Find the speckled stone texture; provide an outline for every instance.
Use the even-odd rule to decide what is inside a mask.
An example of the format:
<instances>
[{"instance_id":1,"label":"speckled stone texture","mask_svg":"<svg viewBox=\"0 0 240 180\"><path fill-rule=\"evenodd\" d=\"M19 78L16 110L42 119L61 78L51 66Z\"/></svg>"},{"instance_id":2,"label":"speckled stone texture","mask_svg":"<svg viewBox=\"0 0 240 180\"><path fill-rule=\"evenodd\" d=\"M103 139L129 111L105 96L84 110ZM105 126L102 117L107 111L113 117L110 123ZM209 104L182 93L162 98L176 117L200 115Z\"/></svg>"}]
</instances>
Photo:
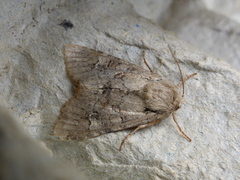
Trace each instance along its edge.
<instances>
[{"instance_id":1,"label":"speckled stone texture","mask_svg":"<svg viewBox=\"0 0 240 180\"><path fill-rule=\"evenodd\" d=\"M65 1L18 1L13 0L0 3L1 33L0 40L0 92L13 112L20 117L20 124L35 138L43 141L52 152L54 157L67 160L75 166L90 179L117 179L121 180L144 179L225 179L232 180L240 178L240 149L239 142L240 136L239 105L240 97L240 74L235 68L223 61L208 55L205 51L201 51L177 37L169 31L163 29L174 28L172 23L178 21L180 27L190 27L190 32L196 31L196 39L201 32L197 27L205 28L204 18L208 20L210 25L214 23L214 17L210 14L203 14L204 10L193 12L203 15L190 18L181 25L182 19L175 20L180 16L174 16L164 23L161 27L150 20L140 16L134 10L133 6L124 1L117 0L111 1L81 1L77 0ZM185 102L183 106L176 114L179 124L192 139L190 143L180 134L172 118L166 120L152 127L140 131L130 137L121 153L118 149L122 139L131 131L127 130L108 134L92 139L81 141L62 141L53 136L53 128L59 114L60 108L72 95L72 84L67 76L64 62L63 47L67 44L76 44L103 51L147 69L142 59L142 53L145 49L147 61L151 68L163 78L171 80L176 84L180 82L181 78L176 64L167 47L168 43L172 47L179 62L185 76L194 73L198 73L198 75L188 80L185 87ZM206 30L204 34L208 41L213 35ZM234 36L225 36L223 41L238 37L236 33ZM225 31L224 26L218 26L217 32ZM222 46L222 43L216 43L213 48ZM169 4L169 12L172 7L177 8L174 4ZM179 34L183 34L184 28L180 28ZM237 32L237 27L233 26L233 30ZM185 4L188 9L193 7ZM189 34L193 39L195 35Z\"/></svg>"}]
</instances>

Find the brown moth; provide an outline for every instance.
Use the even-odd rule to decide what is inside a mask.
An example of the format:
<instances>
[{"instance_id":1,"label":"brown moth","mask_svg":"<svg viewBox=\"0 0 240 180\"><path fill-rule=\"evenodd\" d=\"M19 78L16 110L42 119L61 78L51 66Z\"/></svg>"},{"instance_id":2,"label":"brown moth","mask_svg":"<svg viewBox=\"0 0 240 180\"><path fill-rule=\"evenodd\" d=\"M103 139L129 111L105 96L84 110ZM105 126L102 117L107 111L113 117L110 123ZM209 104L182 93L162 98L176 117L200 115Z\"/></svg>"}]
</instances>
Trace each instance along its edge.
<instances>
[{"instance_id":1,"label":"brown moth","mask_svg":"<svg viewBox=\"0 0 240 180\"><path fill-rule=\"evenodd\" d=\"M180 108L183 102L183 95L178 92L178 86L184 85L184 81L195 74L187 77L177 86L170 81L161 79L158 74L149 71L118 58L105 53L77 45L66 45L64 50L65 56L65 62L67 71L74 85L74 95L66 103L62 108L54 130L54 135L64 140L81 140L88 138L96 137L104 134L131 128L136 128L121 142L120 151L124 143L130 136L138 130L155 124L168 117L172 114L173 118L182 134L190 141L191 140L181 129L177 123L174 112ZM174 55L169 46L170 52Z\"/></svg>"}]
</instances>

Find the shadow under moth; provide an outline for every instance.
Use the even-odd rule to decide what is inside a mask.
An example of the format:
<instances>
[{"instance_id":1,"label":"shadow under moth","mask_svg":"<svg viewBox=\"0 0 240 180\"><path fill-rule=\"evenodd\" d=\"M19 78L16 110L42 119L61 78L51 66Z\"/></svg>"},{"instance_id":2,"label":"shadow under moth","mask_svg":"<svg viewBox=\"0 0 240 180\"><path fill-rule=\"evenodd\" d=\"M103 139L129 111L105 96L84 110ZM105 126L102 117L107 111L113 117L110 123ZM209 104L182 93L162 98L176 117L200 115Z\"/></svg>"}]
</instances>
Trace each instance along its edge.
<instances>
[{"instance_id":1,"label":"shadow under moth","mask_svg":"<svg viewBox=\"0 0 240 180\"><path fill-rule=\"evenodd\" d=\"M77 45L66 45L64 51L66 68L69 76L74 85L74 95L64 104L62 108L54 129L54 135L63 140L82 140L88 138L96 137L108 133L126 129L135 128L132 132L128 134L122 142L119 149L121 150L125 141L138 130L144 128L151 126L170 116L171 114L181 133L190 141L192 141L181 129L176 120L174 112L180 108L183 102L184 88L184 81L196 74L196 73L184 78L181 73L182 81L178 85L174 85L171 81L160 78L158 74L152 72L145 59L145 55L143 56L144 60L150 71L144 69L135 65L113 56L102 52ZM168 48L176 61L180 71L181 72L179 65L170 47ZM183 92L181 95L178 91L179 86L183 86Z\"/></svg>"}]
</instances>

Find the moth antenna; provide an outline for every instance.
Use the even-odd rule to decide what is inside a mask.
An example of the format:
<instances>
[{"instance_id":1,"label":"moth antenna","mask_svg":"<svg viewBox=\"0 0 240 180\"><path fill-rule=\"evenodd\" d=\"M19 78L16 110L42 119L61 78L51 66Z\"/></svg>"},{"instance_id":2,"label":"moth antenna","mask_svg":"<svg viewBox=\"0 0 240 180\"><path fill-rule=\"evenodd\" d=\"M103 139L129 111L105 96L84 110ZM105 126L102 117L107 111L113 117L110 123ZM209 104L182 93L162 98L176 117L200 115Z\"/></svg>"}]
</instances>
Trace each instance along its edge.
<instances>
[{"instance_id":1,"label":"moth antenna","mask_svg":"<svg viewBox=\"0 0 240 180\"><path fill-rule=\"evenodd\" d=\"M146 60L145 55L146 54L144 50L143 52L143 58L144 62L150 71L150 72L154 72L153 71L150 67Z\"/></svg>"},{"instance_id":2,"label":"moth antenna","mask_svg":"<svg viewBox=\"0 0 240 180\"><path fill-rule=\"evenodd\" d=\"M172 113L173 119L177 126L179 130L190 143L191 141L191 139L186 135L177 122L176 117L174 113Z\"/></svg>"},{"instance_id":3,"label":"moth antenna","mask_svg":"<svg viewBox=\"0 0 240 180\"><path fill-rule=\"evenodd\" d=\"M168 47L172 55L176 62L181 75L182 83L182 97L184 97L184 88L185 90L184 85L184 81L183 74L180 67L178 60L175 56L172 50L168 44Z\"/></svg>"}]
</instances>

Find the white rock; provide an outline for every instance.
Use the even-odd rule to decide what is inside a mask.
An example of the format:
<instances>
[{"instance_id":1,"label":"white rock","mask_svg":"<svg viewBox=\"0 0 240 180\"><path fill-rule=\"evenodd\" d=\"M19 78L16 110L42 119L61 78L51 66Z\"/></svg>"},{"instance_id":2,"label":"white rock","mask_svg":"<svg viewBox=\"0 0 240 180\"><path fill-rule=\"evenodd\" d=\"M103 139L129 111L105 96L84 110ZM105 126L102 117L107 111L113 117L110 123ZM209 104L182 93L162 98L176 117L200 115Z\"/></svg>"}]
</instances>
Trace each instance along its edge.
<instances>
[{"instance_id":1,"label":"white rock","mask_svg":"<svg viewBox=\"0 0 240 180\"><path fill-rule=\"evenodd\" d=\"M31 132L35 132L35 137L40 139L46 143L47 147L51 149L54 155L69 160L91 178L96 179L226 179L240 179L240 160L239 145L240 127L239 118L240 74L224 61L208 56L178 39L171 33L165 31L160 27L134 13L132 7L124 1L67 1L63 3L34 0L25 4L19 4L9 9L11 2L5 2L6 6L1 6L0 14L2 18L0 56L1 72L0 90L12 106L13 110L23 117L28 119L27 112L37 112L33 117L36 121L23 121L28 123L23 123ZM77 44L103 51L146 68L141 57L143 49L147 54L147 61L154 71L158 72L161 77L171 80L176 84L181 81L177 66L167 47L168 43L176 52L176 56L179 60L182 71L187 75L197 72L197 76L186 81L185 105L176 113L180 125L192 139L191 143L187 142L178 131L172 119L170 118L153 127L142 130L133 135L126 144L122 152L117 151L121 141L130 131L124 131L108 134L81 142L71 141L60 141L51 134L61 106L72 96L72 85L66 74L62 47L67 44ZM16 19L11 19L11 14Z\"/></svg>"},{"instance_id":2,"label":"white rock","mask_svg":"<svg viewBox=\"0 0 240 180\"><path fill-rule=\"evenodd\" d=\"M172 12L171 16L165 25L162 24L164 28L175 32L178 37L187 42L197 47L203 51L207 54L212 55L218 58L225 60L237 70L240 70L240 57L239 53L240 45L239 35L240 31L240 17L238 22L237 22L228 17L221 15L207 9L202 5L197 5L200 3L192 3L188 2L182 3L176 1L171 8Z\"/></svg>"}]
</instances>

